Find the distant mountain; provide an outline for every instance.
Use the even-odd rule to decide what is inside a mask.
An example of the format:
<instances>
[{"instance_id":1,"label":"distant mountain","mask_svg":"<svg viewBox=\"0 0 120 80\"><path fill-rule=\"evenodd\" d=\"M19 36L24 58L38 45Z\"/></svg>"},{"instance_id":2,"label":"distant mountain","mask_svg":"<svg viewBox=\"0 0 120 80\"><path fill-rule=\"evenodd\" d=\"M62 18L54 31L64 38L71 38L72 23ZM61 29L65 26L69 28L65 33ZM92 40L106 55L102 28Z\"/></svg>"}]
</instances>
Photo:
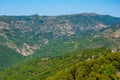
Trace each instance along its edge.
<instances>
[{"instance_id":1,"label":"distant mountain","mask_svg":"<svg viewBox=\"0 0 120 80\"><path fill-rule=\"evenodd\" d=\"M36 14L37 15L25 16L0 16L0 43L6 47L11 49L18 53L18 55L21 54L24 56L41 57L53 57L63 55L69 55L73 53L74 52L82 50L86 48L94 48L105 47L109 48L114 52L119 50L120 49L120 45L119 41L120 37L120 29L119 25L120 21L120 18L113 17L108 15L101 15L94 13L84 13L80 14L67 15L55 16L40 16ZM0 60L0 61L4 61L5 60ZM13 55L11 54L10 54L11 56Z\"/></svg>"},{"instance_id":2,"label":"distant mountain","mask_svg":"<svg viewBox=\"0 0 120 80\"><path fill-rule=\"evenodd\" d=\"M120 18L113 17L108 15L101 15L94 13L83 13L81 14L68 15L56 16L41 16L37 15L27 16L0 16L0 42L4 45L8 46L8 47L13 49L25 56L29 55L34 54L36 50L40 49L44 46L48 45L54 42L58 42L59 40L63 40L63 42L67 42L65 40L67 39L69 42L72 38L77 39L84 39L87 37L94 36L100 32L110 28L112 30L111 28L117 24L119 21L120 23Z\"/></svg>"}]
</instances>

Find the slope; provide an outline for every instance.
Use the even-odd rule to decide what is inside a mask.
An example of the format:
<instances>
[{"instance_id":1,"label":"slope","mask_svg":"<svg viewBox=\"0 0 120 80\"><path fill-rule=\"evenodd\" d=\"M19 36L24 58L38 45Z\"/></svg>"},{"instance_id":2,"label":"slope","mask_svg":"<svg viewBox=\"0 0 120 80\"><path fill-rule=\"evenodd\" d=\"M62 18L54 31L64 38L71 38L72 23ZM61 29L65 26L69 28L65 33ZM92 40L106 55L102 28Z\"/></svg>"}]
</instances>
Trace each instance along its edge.
<instances>
[{"instance_id":1,"label":"slope","mask_svg":"<svg viewBox=\"0 0 120 80\"><path fill-rule=\"evenodd\" d=\"M120 80L120 59L119 55L120 57L120 52L115 52L117 53L112 53L105 56L101 56L101 57L97 59L85 60L87 61L77 63L71 67L60 71L56 74L51 77L47 78L47 80Z\"/></svg>"},{"instance_id":2,"label":"slope","mask_svg":"<svg viewBox=\"0 0 120 80\"><path fill-rule=\"evenodd\" d=\"M0 45L0 69L2 69L16 63L19 61L22 61L23 60L23 56L15 51L1 44Z\"/></svg>"},{"instance_id":3,"label":"slope","mask_svg":"<svg viewBox=\"0 0 120 80\"><path fill-rule=\"evenodd\" d=\"M7 46L15 50L25 56L34 54L36 50L42 50L52 43L54 44L53 42L59 43L59 41L62 41L62 43L72 41L73 38L75 40L72 42L75 42L90 37L94 36L98 34L106 29L108 29L112 27L119 22L120 22L120 18L114 17L107 15L101 15L93 13L84 13L82 14L67 15L57 16L41 16L37 15L25 16L0 16L0 37L3 37L2 41L0 38L0 42L6 44L6 46ZM14 45L11 45L12 44Z\"/></svg>"},{"instance_id":4,"label":"slope","mask_svg":"<svg viewBox=\"0 0 120 80\"><path fill-rule=\"evenodd\" d=\"M96 49L87 49L81 52L76 53L71 55L72 56L62 56L51 58L41 58L43 59L36 58L36 59L34 58L30 60L28 60L20 64L14 66L10 68L8 68L4 70L0 71L0 76L1 80L7 79L8 80L45 80L46 78L51 76L62 70L69 69L69 67L70 67L79 62L82 62L89 59L94 59L92 58L96 59L101 56L104 55L106 55L112 52L108 49L104 48L98 48Z\"/></svg>"}]
</instances>

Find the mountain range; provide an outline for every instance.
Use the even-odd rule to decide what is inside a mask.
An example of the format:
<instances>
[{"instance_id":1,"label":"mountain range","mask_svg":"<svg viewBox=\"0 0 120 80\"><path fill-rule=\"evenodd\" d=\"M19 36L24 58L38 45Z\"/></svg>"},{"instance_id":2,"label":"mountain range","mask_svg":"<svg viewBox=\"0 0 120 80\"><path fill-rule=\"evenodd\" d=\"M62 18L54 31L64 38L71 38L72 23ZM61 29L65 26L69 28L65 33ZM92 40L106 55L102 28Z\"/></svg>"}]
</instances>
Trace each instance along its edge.
<instances>
[{"instance_id":1,"label":"mountain range","mask_svg":"<svg viewBox=\"0 0 120 80\"><path fill-rule=\"evenodd\" d=\"M25 72L21 70L26 70L24 76L28 74L30 69L30 74L34 80L40 80L38 79L44 80L45 78L49 80L54 80L59 79L58 76L62 76L64 77L59 80L67 80L69 79L61 74L65 74L67 73L71 75L65 75L69 77L72 75L68 72L72 70L75 68L70 66L76 66L77 64L77 68L81 68L79 65L85 64L86 60L91 57L93 57L97 55L100 55L96 58L92 60L97 60L101 62L99 58L104 56L107 61L107 54L111 53L115 53L114 55L118 54L120 50L120 19L119 17L115 17L108 15L102 15L94 13L84 13L80 14L64 15L56 16L40 16L36 14L35 15L27 16L0 16L0 69L3 71L0 71L1 75L0 76L1 79L13 80L13 75L14 77L16 73L20 76L16 76L16 79L18 80L22 77L20 75L24 73ZM77 79L71 78L69 80L79 80L78 78L82 75L78 75ZM81 56L79 58L83 60L75 59L75 56ZM52 67L50 66L55 65L49 70L47 67L43 68L45 66ZM40 69L41 73L37 72L37 73L33 72L37 70L38 69ZM58 71L57 70L58 66L61 66L60 72ZM63 72L65 68L69 68L67 72ZM90 65L91 64L97 63L95 61L91 61ZM74 60L70 65L70 60ZM45 73L42 69L42 68L47 71ZM10 73L5 76L2 76L6 74L4 73ZM83 57L87 56L88 54L89 56L83 59ZM26 77L30 80L30 76ZM119 68L114 68L119 71ZM35 69L31 70L33 66ZM57 73L56 76L52 74ZM19 73L15 71L17 71L21 72L20 74ZM79 73L78 69L76 71ZM102 77L107 77L103 75ZM24 77L22 80L26 79ZM103 64L99 64L97 65L101 65ZM87 77L84 79L88 79ZM90 53L93 55L89 55L90 54ZM116 63L119 62L118 60ZM75 75L74 73L72 76ZM115 64L112 65L115 66ZM13 69L13 71L10 70ZM41 77L38 76L41 75ZM46 60L46 65L45 63ZM66 61L65 63L63 62ZM83 63L78 63L81 62ZM63 65L61 64L64 63ZM108 64L110 63L105 63ZM54 72L49 72L52 71ZM92 72L91 75L92 77Z\"/></svg>"}]
</instances>

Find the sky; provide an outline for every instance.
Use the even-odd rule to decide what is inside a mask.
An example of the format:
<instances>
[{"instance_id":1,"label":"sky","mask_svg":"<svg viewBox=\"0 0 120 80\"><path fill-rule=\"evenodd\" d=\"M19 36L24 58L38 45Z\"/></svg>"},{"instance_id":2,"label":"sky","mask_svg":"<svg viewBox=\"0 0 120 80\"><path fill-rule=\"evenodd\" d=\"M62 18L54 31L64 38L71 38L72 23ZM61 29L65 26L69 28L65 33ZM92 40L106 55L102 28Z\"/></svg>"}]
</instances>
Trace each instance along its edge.
<instances>
[{"instance_id":1,"label":"sky","mask_svg":"<svg viewBox=\"0 0 120 80\"><path fill-rule=\"evenodd\" d=\"M96 13L105 15L109 15L117 17L120 17L120 0L0 0L0 15L12 15L16 16L21 15L30 15L37 14L42 16L43 15L52 15L50 16L59 15L71 14L88 13Z\"/></svg>"}]
</instances>

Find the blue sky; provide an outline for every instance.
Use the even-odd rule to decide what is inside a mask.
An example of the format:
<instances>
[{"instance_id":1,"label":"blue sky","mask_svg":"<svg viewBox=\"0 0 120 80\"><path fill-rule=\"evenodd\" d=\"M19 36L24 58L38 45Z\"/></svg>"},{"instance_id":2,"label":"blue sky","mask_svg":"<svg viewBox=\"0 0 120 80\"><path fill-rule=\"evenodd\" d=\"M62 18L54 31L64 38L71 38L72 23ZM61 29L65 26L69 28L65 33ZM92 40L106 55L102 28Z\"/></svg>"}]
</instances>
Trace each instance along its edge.
<instances>
[{"instance_id":1,"label":"blue sky","mask_svg":"<svg viewBox=\"0 0 120 80\"><path fill-rule=\"evenodd\" d=\"M86 12L88 13L92 13L92 12L100 14L105 14L106 16L106 14L118 17L120 17L120 0L0 0L0 15L31 15L35 14L44 15L58 15L71 14L86 13Z\"/></svg>"}]
</instances>

